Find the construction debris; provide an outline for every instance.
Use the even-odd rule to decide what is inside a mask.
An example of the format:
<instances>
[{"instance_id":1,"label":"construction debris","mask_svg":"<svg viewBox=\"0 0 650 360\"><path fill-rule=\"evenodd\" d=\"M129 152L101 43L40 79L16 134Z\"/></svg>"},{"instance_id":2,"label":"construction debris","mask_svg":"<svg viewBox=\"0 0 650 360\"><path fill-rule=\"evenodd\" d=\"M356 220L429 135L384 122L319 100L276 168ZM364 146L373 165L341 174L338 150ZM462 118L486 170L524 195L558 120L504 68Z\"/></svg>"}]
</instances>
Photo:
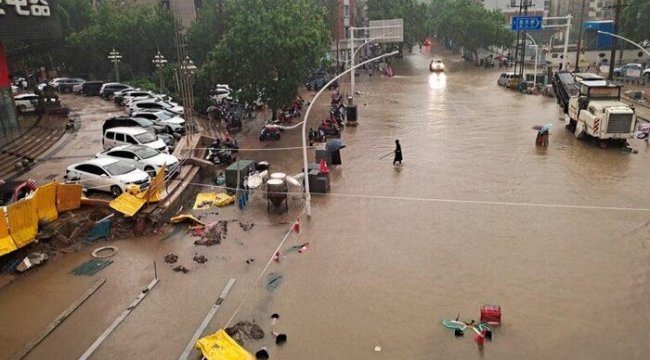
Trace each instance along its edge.
<instances>
[{"instance_id":1,"label":"construction debris","mask_svg":"<svg viewBox=\"0 0 650 360\"><path fill-rule=\"evenodd\" d=\"M208 260L205 256L201 255L199 255L195 253L193 259L196 262L200 264L206 263Z\"/></svg>"},{"instance_id":2,"label":"construction debris","mask_svg":"<svg viewBox=\"0 0 650 360\"><path fill-rule=\"evenodd\" d=\"M176 272L181 272L186 273L190 271L190 270L185 267L181 265L175 266L172 270Z\"/></svg>"},{"instance_id":3,"label":"construction debris","mask_svg":"<svg viewBox=\"0 0 650 360\"><path fill-rule=\"evenodd\" d=\"M47 254L43 253L31 253L21 261L16 267L16 271L23 272L33 267L41 264L47 260L48 258Z\"/></svg>"},{"instance_id":4,"label":"construction debris","mask_svg":"<svg viewBox=\"0 0 650 360\"><path fill-rule=\"evenodd\" d=\"M251 221L245 221L239 223L240 227L245 231L248 231L253 228L255 224Z\"/></svg>"},{"instance_id":5,"label":"construction debris","mask_svg":"<svg viewBox=\"0 0 650 360\"><path fill-rule=\"evenodd\" d=\"M233 326L225 329L226 333L240 344L244 345L244 340L258 340L263 339L265 334L261 327L253 322L245 321L240 321Z\"/></svg>"},{"instance_id":6,"label":"construction debris","mask_svg":"<svg viewBox=\"0 0 650 360\"><path fill-rule=\"evenodd\" d=\"M171 264L176 263L178 260L178 256L172 253L168 253L164 258L165 262Z\"/></svg>"},{"instance_id":7,"label":"construction debris","mask_svg":"<svg viewBox=\"0 0 650 360\"><path fill-rule=\"evenodd\" d=\"M220 244L222 240L226 238L227 232L227 221L218 221L218 222L206 226L200 239L194 242L195 245L210 246Z\"/></svg>"}]
</instances>

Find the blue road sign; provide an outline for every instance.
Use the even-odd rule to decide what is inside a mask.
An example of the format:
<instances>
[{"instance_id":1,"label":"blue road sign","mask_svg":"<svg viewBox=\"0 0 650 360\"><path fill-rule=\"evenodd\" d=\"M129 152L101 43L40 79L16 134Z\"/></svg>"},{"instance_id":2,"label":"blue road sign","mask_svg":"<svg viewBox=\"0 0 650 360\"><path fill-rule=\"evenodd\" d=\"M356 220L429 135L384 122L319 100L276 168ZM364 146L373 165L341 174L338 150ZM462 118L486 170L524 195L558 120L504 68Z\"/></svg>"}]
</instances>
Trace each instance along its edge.
<instances>
[{"instance_id":1,"label":"blue road sign","mask_svg":"<svg viewBox=\"0 0 650 360\"><path fill-rule=\"evenodd\" d=\"M512 31L537 31L542 30L542 26L543 18L542 16L512 16Z\"/></svg>"}]
</instances>

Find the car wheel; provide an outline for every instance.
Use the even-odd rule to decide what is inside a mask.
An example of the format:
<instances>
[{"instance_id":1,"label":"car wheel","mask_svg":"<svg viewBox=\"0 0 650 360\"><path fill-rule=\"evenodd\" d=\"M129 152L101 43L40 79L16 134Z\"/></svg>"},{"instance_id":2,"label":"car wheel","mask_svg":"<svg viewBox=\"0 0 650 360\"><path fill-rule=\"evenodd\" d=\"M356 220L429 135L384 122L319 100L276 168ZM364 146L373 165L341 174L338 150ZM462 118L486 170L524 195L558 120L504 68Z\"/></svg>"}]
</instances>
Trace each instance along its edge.
<instances>
[{"instance_id":1,"label":"car wheel","mask_svg":"<svg viewBox=\"0 0 650 360\"><path fill-rule=\"evenodd\" d=\"M24 105L18 105L16 109L17 109L17 112L22 113L26 111L26 106Z\"/></svg>"},{"instance_id":2,"label":"car wheel","mask_svg":"<svg viewBox=\"0 0 650 360\"><path fill-rule=\"evenodd\" d=\"M646 86L648 84L650 84L650 73L649 73L645 75L645 82Z\"/></svg>"},{"instance_id":3,"label":"car wheel","mask_svg":"<svg viewBox=\"0 0 650 360\"><path fill-rule=\"evenodd\" d=\"M115 197L117 197L121 195L123 191L122 190L119 186L115 185L111 187L111 194Z\"/></svg>"},{"instance_id":4,"label":"car wheel","mask_svg":"<svg viewBox=\"0 0 650 360\"><path fill-rule=\"evenodd\" d=\"M262 135L259 136L259 141L263 142L264 140L264 136Z\"/></svg>"},{"instance_id":5,"label":"car wheel","mask_svg":"<svg viewBox=\"0 0 650 360\"><path fill-rule=\"evenodd\" d=\"M156 171L153 167L147 166L149 167L145 167L144 171L152 178L155 177L156 173Z\"/></svg>"},{"instance_id":6,"label":"car wheel","mask_svg":"<svg viewBox=\"0 0 650 360\"><path fill-rule=\"evenodd\" d=\"M279 134L275 134L274 137L275 140L280 140L280 134L278 133Z\"/></svg>"}]
</instances>

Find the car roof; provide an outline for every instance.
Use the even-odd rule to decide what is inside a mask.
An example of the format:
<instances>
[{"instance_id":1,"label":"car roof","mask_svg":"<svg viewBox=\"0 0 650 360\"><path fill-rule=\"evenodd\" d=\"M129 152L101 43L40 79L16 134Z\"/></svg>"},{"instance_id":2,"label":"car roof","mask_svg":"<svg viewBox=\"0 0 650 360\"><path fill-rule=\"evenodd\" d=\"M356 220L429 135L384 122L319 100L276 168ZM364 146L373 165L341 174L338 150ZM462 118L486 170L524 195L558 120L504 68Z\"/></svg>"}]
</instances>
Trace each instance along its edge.
<instances>
[{"instance_id":1,"label":"car roof","mask_svg":"<svg viewBox=\"0 0 650 360\"><path fill-rule=\"evenodd\" d=\"M108 157L103 157L101 158L96 158L85 161L75 164L74 165L75 167L79 165L86 164L90 164L100 166L104 166L112 164L117 162L121 160Z\"/></svg>"},{"instance_id":2,"label":"car roof","mask_svg":"<svg viewBox=\"0 0 650 360\"><path fill-rule=\"evenodd\" d=\"M116 128L111 128L106 130L106 132L110 131L122 133L130 135L136 135L147 132L149 131L144 128L140 127L114 127Z\"/></svg>"},{"instance_id":3,"label":"car roof","mask_svg":"<svg viewBox=\"0 0 650 360\"><path fill-rule=\"evenodd\" d=\"M33 93L24 93L22 94L18 94L13 97L16 98L21 98L31 96L39 96Z\"/></svg>"},{"instance_id":4,"label":"car roof","mask_svg":"<svg viewBox=\"0 0 650 360\"><path fill-rule=\"evenodd\" d=\"M107 153L111 151L117 151L115 150L126 151L135 152L140 150L144 150L153 149L150 147L148 147L144 145L140 145L128 144L130 145L126 145L115 147L104 152Z\"/></svg>"}]
</instances>

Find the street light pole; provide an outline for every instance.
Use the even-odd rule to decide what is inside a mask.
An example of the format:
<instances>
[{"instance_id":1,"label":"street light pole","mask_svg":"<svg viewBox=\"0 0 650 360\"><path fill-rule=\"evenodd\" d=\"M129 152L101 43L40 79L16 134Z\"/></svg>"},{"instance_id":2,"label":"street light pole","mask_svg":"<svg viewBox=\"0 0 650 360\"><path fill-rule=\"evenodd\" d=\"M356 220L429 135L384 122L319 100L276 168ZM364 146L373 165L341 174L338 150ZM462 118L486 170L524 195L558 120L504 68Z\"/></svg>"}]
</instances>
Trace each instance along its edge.
<instances>
[{"instance_id":1,"label":"street light pole","mask_svg":"<svg viewBox=\"0 0 650 360\"><path fill-rule=\"evenodd\" d=\"M399 51L393 51L393 52L381 55L363 62L357 65L352 66L346 71L342 72L332 79L317 92L306 111L304 119L301 124L297 124L291 127L283 127L286 129L292 129L302 125L302 143L304 176L306 199L306 206L305 208L307 216L311 217L311 198L308 173L309 172L308 168L307 145L307 124L311 110L317 99L331 84L348 73L353 71L357 68L385 57L393 56L399 53Z\"/></svg>"},{"instance_id":2,"label":"street light pole","mask_svg":"<svg viewBox=\"0 0 650 360\"><path fill-rule=\"evenodd\" d=\"M535 46L535 53L534 72L534 87L538 86L536 81L537 79L538 59L538 52L539 46L531 35L527 33L525 33Z\"/></svg>"},{"instance_id":3,"label":"street light pole","mask_svg":"<svg viewBox=\"0 0 650 360\"><path fill-rule=\"evenodd\" d=\"M384 35L369 39L365 40L365 42L355 50L353 52L351 49L352 56L350 60L351 63L351 67L354 67L354 63L356 55L363 47L369 44L373 41L386 37L389 34L384 34ZM350 90L351 90L350 96L354 96L355 92L355 73L353 70L352 75L351 86ZM354 45L351 41L352 50Z\"/></svg>"},{"instance_id":4,"label":"street light pole","mask_svg":"<svg viewBox=\"0 0 650 360\"><path fill-rule=\"evenodd\" d=\"M602 31L599 30L598 33L607 35L621 39L628 42L628 43L632 44L641 50L647 55L650 57L650 52L639 44L629 39L619 35L608 32Z\"/></svg>"},{"instance_id":5,"label":"street light pole","mask_svg":"<svg viewBox=\"0 0 650 360\"><path fill-rule=\"evenodd\" d=\"M186 128L188 137L192 137L191 131L193 130L188 128L188 124L194 129L193 108L193 95L192 76L197 68L189 57L187 55L180 65L182 73L181 90L182 94Z\"/></svg>"},{"instance_id":6,"label":"street light pole","mask_svg":"<svg viewBox=\"0 0 650 360\"><path fill-rule=\"evenodd\" d=\"M120 82L119 73L119 69L118 64L121 60L122 57L118 51L117 51L113 48L109 53L108 57L107 57L110 61L114 63L115 70L116 82Z\"/></svg>"},{"instance_id":7,"label":"street light pole","mask_svg":"<svg viewBox=\"0 0 650 360\"><path fill-rule=\"evenodd\" d=\"M164 87L162 68L167 62L167 61L163 55L162 55L159 50L152 61L155 65L157 68L159 73L160 89L162 91Z\"/></svg>"},{"instance_id":8,"label":"street light pole","mask_svg":"<svg viewBox=\"0 0 650 360\"><path fill-rule=\"evenodd\" d=\"M586 0L582 0L582 4L580 16L580 23L578 36L577 47L576 58L575 67L577 73L579 70L579 63L581 47L582 39L583 28L585 7L586 3Z\"/></svg>"}]
</instances>

